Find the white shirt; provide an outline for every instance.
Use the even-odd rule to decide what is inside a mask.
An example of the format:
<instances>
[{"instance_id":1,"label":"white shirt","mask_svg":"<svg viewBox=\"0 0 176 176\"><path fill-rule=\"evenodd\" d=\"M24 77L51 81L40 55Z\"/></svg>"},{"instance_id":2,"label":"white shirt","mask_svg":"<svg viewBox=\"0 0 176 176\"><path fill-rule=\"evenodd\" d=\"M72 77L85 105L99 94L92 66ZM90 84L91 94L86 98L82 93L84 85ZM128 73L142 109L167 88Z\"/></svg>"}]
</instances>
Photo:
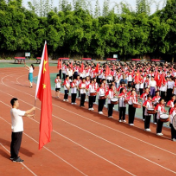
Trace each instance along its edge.
<instances>
[{"instance_id":1,"label":"white shirt","mask_svg":"<svg viewBox=\"0 0 176 176\"><path fill-rule=\"evenodd\" d=\"M105 89L103 88L99 88L99 96L105 96Z\"/></svg>"},{"instance_id":2,"label":"white shirt","mask_svg":"<svg viewBox=\"0 0 176 176\"><path fill-rule=\"evenodd\" d=\"M154 79L152 82L152 79L149 83L149 87L156 87L156 81Z\"/></svg>"},{"instance_id":3,"label":"white shirt","mask_svg":"<svg viewBox=\"0 0 176 176\"><path fill-rule=\"evenodd\" d=\"M12 127L12 132L22 132L24 130L23 127L23 120L22 116L26 115L25 114L25 111L22 111L18 109L14 108L12 108L10 112L11 114L12 125L11 129Z\"/></svg>"},{"instance_id":4,"label":"white shirt","mask_svg":"<svg viewBox=\"0 0 176 176\"><path fill-rule=\"evenodd\" d=\"M32 65L29 69L29 73L33 73L33 70L34 72Z\"/></svg>"},{"instance_id":5,"label":"white shirt","mask_svg":"<svg viewBox=\"0 0 176 176\"><path fill-rule=\"evenodd\" d=\"M145 110L145 114L144 112L145 116L149 116L150 114L147 113L147 110L150 109L154 109L152 105L152 102L147 102Z\"/></svg>"},{"instance_id":6,"label":"white shirt","mask_svg":"<svg viewBox=\"0 0 176 176\"><path fill-rule=\"evenodd\" d=\"M174 81L168 81L168 89L173 89L175 84Z\"/></svg>"},{"instance_id":7,"label":"white shirt","mask_svg":"<svg viewBox=\"0 0 176 176\"><path fill-rule=\"evenodd\" d=\"M125 93L124 96L123 96L118 99L119 101L119 107L126 107L126 104L124 103L125 97Z\"/></svg>"},{"instance_id":8,"label":"white shirt","mask_svg":"<svg viewBox=\"0 0 176 176\"><path fill-rule=\"evenodd\" d=\"M67 74L69 77L73 76L73 70L69 70L68 69Z\"/></svg>"},{"instance_id":9,"label":"white shirt","mask_svg":"<svg viewBox=\"0 0 176 176\"><path fill-rule=\"evenodd\" d=\"M161 85L160 90L160 91L165 92L166 92L167 88L167 82L165 85Z\"/></svg>"},{"instance_id":10,"label":"white shirt","mask_svg":"<svg viewBox=\"0 0 176 176\"><path fill-rule=\"evenodd\" d=\"M71 94L76 94L77 92L77 87L73 87L75 88L71 88ZM76 83L71 83L72 86L76 86Z\"/></svg>"},{"instance_id":11,"label":"white shirt","mask_svg":"<svg viewBox=\"0 0 176 176\"><path fill-rule=\"evenodd\" d=\"M81 90L80 88L80 94L85 94L86 92L86 84L85 83L81 83L80 86Z\"/></svg>"},{"instance_id":12,"label":"white shirt","mask_svg":"<svg viewBox=\"0 0 176 176\"><path fill-rule=\"evenodd\" d=\"M56 81L55 86L55 88L61 88L61 82L59 82L59 79L54 80Z\"/></svg>"}]
</instances>

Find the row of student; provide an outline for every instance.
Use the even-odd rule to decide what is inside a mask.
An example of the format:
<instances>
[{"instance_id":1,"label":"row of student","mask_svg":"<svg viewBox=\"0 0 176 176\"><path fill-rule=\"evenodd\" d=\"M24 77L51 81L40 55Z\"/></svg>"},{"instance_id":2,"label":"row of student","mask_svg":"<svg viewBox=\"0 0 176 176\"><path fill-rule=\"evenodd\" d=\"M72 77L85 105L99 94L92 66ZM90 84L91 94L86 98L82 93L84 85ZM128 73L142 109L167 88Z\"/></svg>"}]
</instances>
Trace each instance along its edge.
<instances>
[{"instance_id":1,"label":"row of student","mask_svg":"<svg viewBox=\"0 0 176 176\"><path fill-rule=\"evenodd\" d=\"M125 88L121 88L120 90L120 94L118 96L116 91L114 91L114 86L112 83L109 87L107 91L107 89L104 82L101 83L99 88L95 86L93 78L88 86L85 83L85 79L81 79L83 80L79 86L80 98L80 107L84 107L85 100L86 96L86 92L88 91L89 102L88 103L88 109L90 110L94 110L93 107L96 98L96 94L95 93L92 97L91 93L93 93L97 92L99 96L98 105L98 110L99 114L103 114L103 109L107 98L108 108L108 117L112 119L114 105L111 100L118 97L119 115L119 122L126 122L125 118L126 110L126 106L129 105L128 112L128 121L129 125L133 126L134 124L135 115L136 109L133 105L134 103L138 103L138 97L136 93L135 88L131 91L127 93L126 89ZM154 95L153 99L149 92L149 88L146 88L144 93L140 96L141 101L142 99L143 109L143 114L144 126L146 131L150 131L150 128L151 114L148 114L146 110L154 108L157 112L154 116L154 123L157 124L157 135L162 135L162 130L163 122L161 122L159 118L161 114L166 112L164 108L163 107L165 100L163 99L159 96L159 92L157 91L155 97ZM76 104L77 91L77 86L76 79L74 79L70 87L70 83L66 81L70 77L67 77L65 81L64 87L65 91L64 97L64 101L68 101L68 92L70 88L71 90L71 102L72 104ZM167 102L167 106L171 108L170 109L174 108L174 105L175 95L173 95L171 100ZM176 136L174 136L175 132L172 127L171 129L173 138L171 139L175 140ZM172 120L169 121L172 123Z\"/></svg>"}]
</instances>

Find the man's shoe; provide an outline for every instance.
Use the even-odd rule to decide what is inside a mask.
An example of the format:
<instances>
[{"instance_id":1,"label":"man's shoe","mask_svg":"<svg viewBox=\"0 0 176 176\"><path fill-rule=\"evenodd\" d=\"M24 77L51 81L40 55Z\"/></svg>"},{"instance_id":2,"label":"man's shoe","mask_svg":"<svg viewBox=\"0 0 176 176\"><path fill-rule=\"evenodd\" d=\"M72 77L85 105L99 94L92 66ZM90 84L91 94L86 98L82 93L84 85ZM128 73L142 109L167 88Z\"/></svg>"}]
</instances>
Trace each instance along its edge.
<instances>
[{"instance_id":1,"label":"man's shoe","mask_svg":"<svg viewBox=\"0 0 176 176\"><path fill-rule=\"evenodd\" d=\"M15 160L12 161L14 162L21 163L25 161L23 160L19 157Z\"/></svg>"}]
</instances>

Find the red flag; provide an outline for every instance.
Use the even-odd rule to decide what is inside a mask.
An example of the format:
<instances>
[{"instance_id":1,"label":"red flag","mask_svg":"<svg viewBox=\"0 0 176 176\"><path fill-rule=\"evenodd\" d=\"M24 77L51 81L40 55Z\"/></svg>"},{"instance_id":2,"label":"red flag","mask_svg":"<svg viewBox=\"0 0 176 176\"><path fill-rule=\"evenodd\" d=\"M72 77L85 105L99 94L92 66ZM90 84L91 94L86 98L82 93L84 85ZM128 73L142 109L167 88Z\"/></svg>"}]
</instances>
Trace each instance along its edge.
<instances>
[{"instance_id":1,"label":"red flag","mask_svg":"<svg viewBox=\"0 0 176 176\"><path fill-rule=\"evenodd\" d=\"M95 73L98 73L99 71L99 64L97 64L95 69Z\"/></svg>"},{"instance_id":2,"label":"red flag","mask_svg":"<svg viewBox=\"0 0 176 176\"><path fill-rule=\"evenodd\" d=\"M59 58L57 67L60 71L62 68L62 62Z\"/></svg>"},{"instance_id":3,"label":"red flag","mask_svg":"<svg viewBox=\"0 0 176 176\"><path fill-rule=\"evenodd\" d=\"M84 64L82 63L80 71L82 73L84 70Z\"/></svg>"},{"instance_id":4,"label":"red flag","mask_svg":"<svg viewBox=\"0 0 176 176\"><path fill-rule=\"evenodd\" d=\"M156 83L158 87L158 80L159 82L158 77L158 70L157 72L156 70L154 79L156 82Z\"/></svg>"},{"instance_id":5,"label":"red flag","mask_svg":"<svg viewBox=\"0 0 176 176\"><path fill-rule=\"evenodd\" d=\"M39 133L40 131L39 140L39 149L40 149L46 144L51 141L52 122L52 102L50 78L49 67L48 55L47 48L47 44L45 43L43 52L40 66L39 67L39 72L36 90L36 98L38 98L41 102L41 109L40 122L40 126Z\"/></svg>"},{"instance_id":6,"label":"red flag","mask_svg":"<svg viewBox=\"0 0 176 176\"><path fill-rule=\"evenodd\" d=\"M135 83L138 84L140 82L141 78L139 70L138 70L136 75L135 78Z\"/></svg>"},{"instance_id":7,"label":"red flag","mask_svg":"<svg viewBox=\"0 0 176 176\"><path fill-rule=\"evenodd\" d=\"M160 79L158 81L158 87L161 87L161 85L166 83L165 76L164 72L163 74L162 72Z\"/></svg>"},{"instance_id":8,"label":"red flag","mask_svg":"<svg viewBox=\"0 0 176 176\"><path fill-rule=\"evenodd\" d=\"M110 75L110 70L108 64L106 68L105 75L106 77Z\"/></svg>"}]
</instances>

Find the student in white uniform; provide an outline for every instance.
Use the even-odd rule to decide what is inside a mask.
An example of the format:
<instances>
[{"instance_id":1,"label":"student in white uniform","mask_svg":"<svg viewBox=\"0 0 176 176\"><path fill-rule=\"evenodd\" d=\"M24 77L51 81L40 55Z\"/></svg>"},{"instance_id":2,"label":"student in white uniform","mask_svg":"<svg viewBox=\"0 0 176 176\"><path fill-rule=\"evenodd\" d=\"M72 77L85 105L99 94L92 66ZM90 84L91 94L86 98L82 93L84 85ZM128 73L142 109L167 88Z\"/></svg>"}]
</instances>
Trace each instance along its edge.
<instances>
[{"instance_id":1,"label":"student in white uniform","mask_svg":"<svg viewBox=\"0 0 176 176\"><path fill-rule=\"evenodd\" d=\"M176 114L176 101L174 101L174 106L175 107L171 108L169 115L170 113L170 121L171 133L171 137L172 141L176 142L176 130L174 128L172 122L173 124L173 118Z\"/></svg>"},{"instance_id":2,"label":"student in white uniform","mask_svg":"<svg viewBox=\"0 0 176 176\"><path fill-rule=\"evenodd\" d=\"M59 74L57 74L57 76L55 80L55 86L56 98L59 98L61 85L61 80Z\"/></svg>"},{"instance_id":3,"label":"student in white uniform","mask_svg":"<svg viewBox=\"0 0 176 176\"><path fill-rule=\"evenodd\" d=\"M98 108L98 110L99 114L103 114L103 108L105 103L106 97L105 99L106 89L104 88L104 84L102 81L100 84L100 89L99 87L97 91L99 95Z\"/></svg>"},{"instance_id":4,"label":"student in white uniform","mask_svg":"<svg viewBox=\"0 0 176 176\"><path fill-rule=\"evenodd\" d=\"M67 75L63 84L64 86L64 94L65 92L64 96L64 100L62 101L68 101L68 96L70 88L70 85L69 76Z\"/></svg>"},{"instance_id":5,"label":"student in white uniform","mask_svg":"<svg viewBox=\"0 0 176 176\"><path fill-rule=\"evenodd\" d=\"M77 85L75 77L73 81L71 84L71 104L76 104L76 100L77 90Z\"/></svg>"},{"instance_id":6,"label":"student in white uniform","mask_svg":"<svg viewBox=\"0 0 176 176\"><path fill-rule=\"evenodd\" d=\"M25 111L22 111L18 109L19 107L19 103L17 98L14 98L10 101L12 108L10 112L11 113L12 127L12 133L11 138L10 153L11 154L10 159L11 160L14 162L21 162L25 161L23 160L18 156L21 144L23 131L23 118L21 118L25 116L27 117L31 117L35 115L28 115L33 112L36 108L34 107L29 110Z\"/></svg>"}]
</instances>

